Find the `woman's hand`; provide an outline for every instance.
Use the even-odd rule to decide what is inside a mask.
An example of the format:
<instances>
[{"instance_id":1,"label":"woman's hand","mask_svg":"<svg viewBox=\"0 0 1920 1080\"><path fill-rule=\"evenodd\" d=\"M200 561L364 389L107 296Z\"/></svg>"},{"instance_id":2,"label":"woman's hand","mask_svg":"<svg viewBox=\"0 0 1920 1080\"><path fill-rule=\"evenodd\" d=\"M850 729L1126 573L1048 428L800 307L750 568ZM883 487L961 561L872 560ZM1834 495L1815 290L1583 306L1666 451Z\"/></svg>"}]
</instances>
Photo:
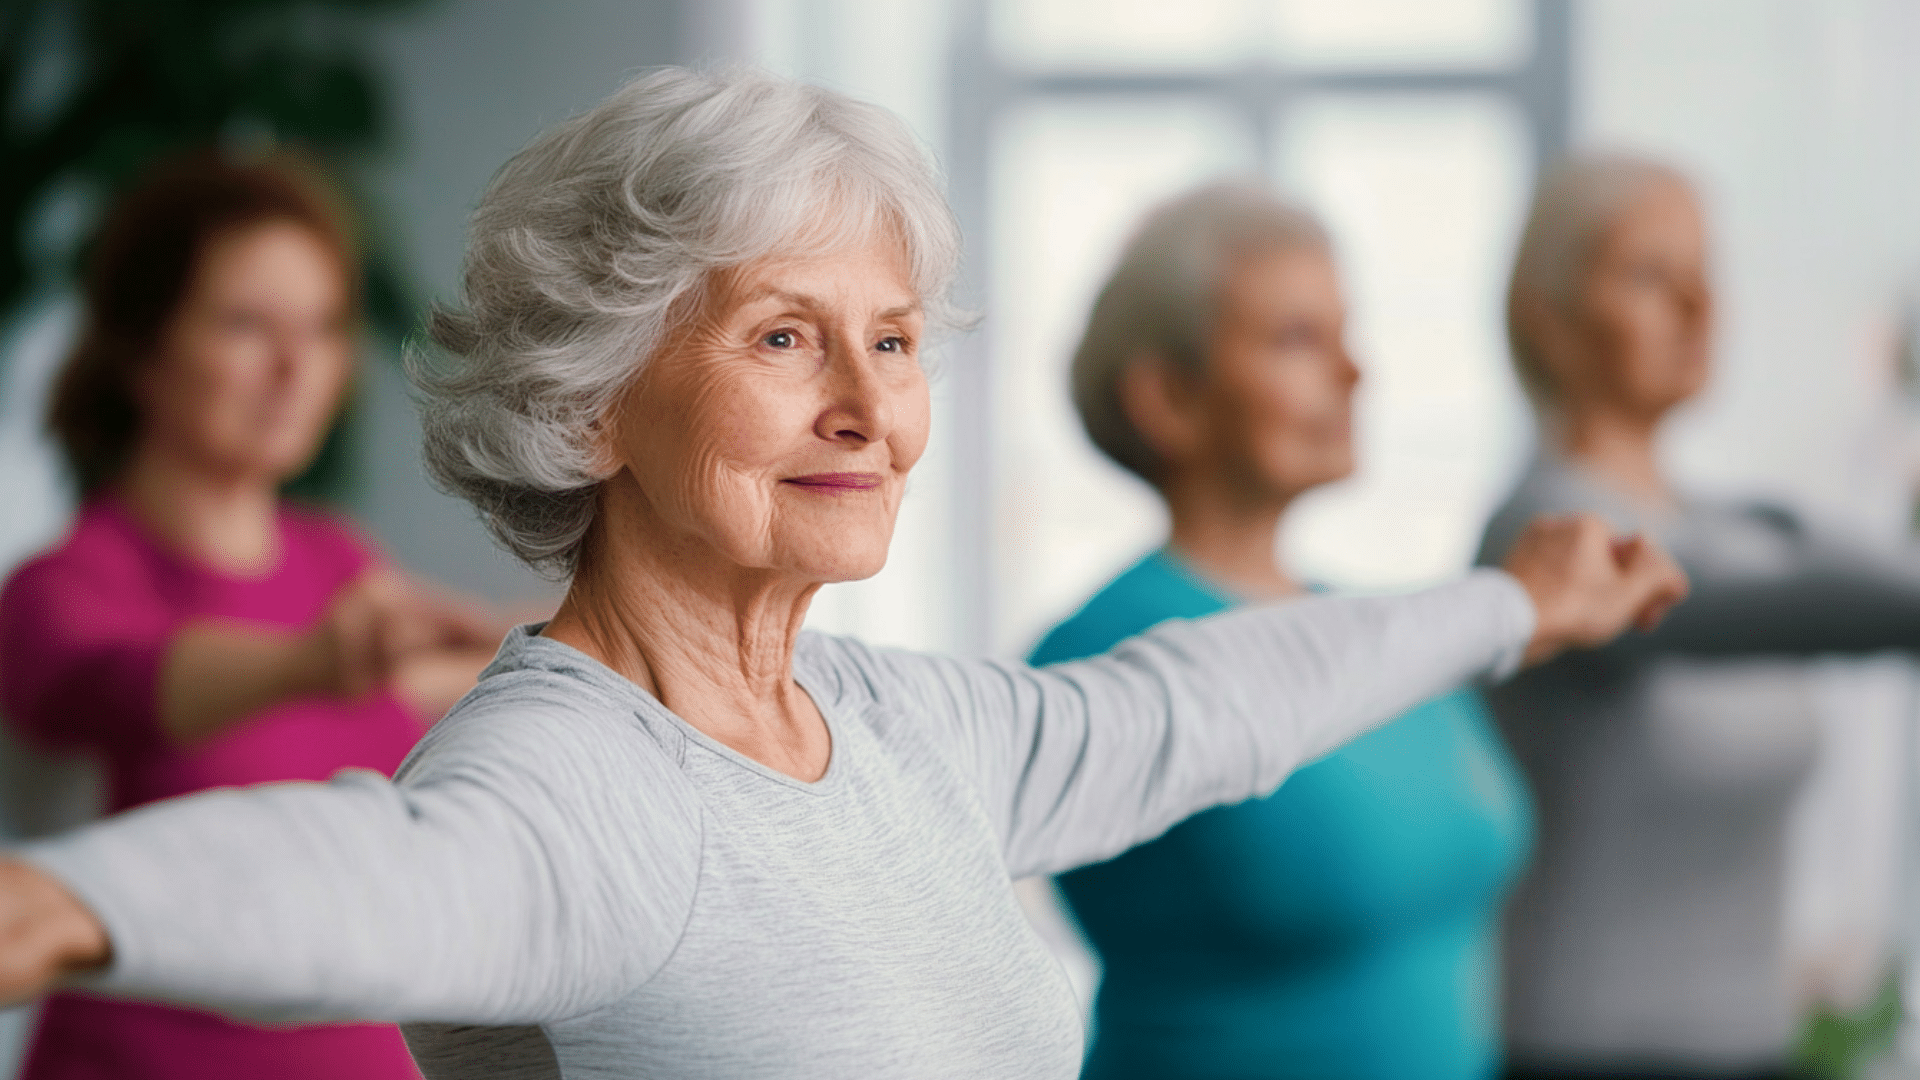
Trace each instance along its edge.
<instances>
[{"instance_id":1,"label":"woman's hand","mask_svg":"<svg viewBox=\"0 0 1920 1080\"><path fill-rule=\"evenodd\" d=\"M41 996L62 976L103 965L111 958L108 937L93 913L53 878L27 864L13 860L0 860L0 1006L19 1004Z\"/></svg>"},{"instance_id":2,"label":"woman's hand","mask_svg":"<svg viewBox=\"0 0 1920 1080\"><path fill-rule=\"evenodd\" d=\"M1535 632L1524 657L1527 664L1539 663L1567 648L1603 646L1631 626L1648 631L1689 591L1685 575L1660 547L1641 536L1616 537L1603 519L1589 514L1537 518L1523 532L1505 560L1504 569L1521 583L1533 600L1537 617Z\"/></svg>"},{"instance_id":3,"label":"woman's hand","mask_svg":"<svg viewBox=\"0 0 1920 1080\"><path fill-rule=\"evenodd\" d=\"M303 639L302 646L316 692L351 699L361 698L393 680L409 660L424 653L493 650L504 631L483 613L466 604L428 592L388 570L376 568L336 593L324 618Z\"/></svg>"}]
</instances>

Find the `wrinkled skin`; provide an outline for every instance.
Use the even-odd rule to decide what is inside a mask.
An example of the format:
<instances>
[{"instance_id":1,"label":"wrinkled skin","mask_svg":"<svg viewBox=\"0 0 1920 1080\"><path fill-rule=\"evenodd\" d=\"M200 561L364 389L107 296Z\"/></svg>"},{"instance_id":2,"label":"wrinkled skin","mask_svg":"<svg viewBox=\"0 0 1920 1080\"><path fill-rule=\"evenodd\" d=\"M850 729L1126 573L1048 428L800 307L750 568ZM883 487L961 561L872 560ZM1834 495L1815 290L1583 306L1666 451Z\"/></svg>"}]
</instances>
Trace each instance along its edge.
<instances>
[{"instance_id":1,"label":"wrinkled skin","mask_svg":"<svg viewBox=\"0 0 1920 1080\"><path fill-rule=\"evenodd\" d=\"M867 578L882 569L909 472L926 448L930 419L929 389L918 357L924 317L900 246L884 238L866 246L752 264L713 279L698 312L650 362L599 434L610 477L602 488L598 516L573 587L547 634L589 653L646 688L695 726L751 758L810 781L824 774L831 748L823 720L791 676L791 648L813 594L822 584Z\"/></svg>"},{"instance_id":2,"label":"wrinkled skin","mask_svg":"<svg viewBox=\"0 0 1920 1080\"><path fill-rule=\"evenodd\" d=\"M607 443L607 455L618 468L609 502L617 514L636 513L709 552L717 564L794 576L817 584L866 578L882 569L908 473L927 447L930 418L928 387L919 359L920 305L906 277L905 261L881 251L848 251L813 263L787 262L754 266L724 278L689 331L653 361L624 402ZM797 478L857 473L852 486L806 484ZM870 261L889 267L885 275L867 274Z\"/></svg>"}]
</instances>

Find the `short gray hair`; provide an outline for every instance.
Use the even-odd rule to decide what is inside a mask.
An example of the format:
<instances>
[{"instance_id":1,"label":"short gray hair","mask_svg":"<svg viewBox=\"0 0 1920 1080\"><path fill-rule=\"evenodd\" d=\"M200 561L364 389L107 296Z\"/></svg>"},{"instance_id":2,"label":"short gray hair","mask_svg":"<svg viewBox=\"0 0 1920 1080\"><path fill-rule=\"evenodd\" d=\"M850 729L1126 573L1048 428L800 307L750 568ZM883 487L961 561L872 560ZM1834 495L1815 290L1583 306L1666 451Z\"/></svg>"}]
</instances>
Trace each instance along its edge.
<instances>
[{"instance_id":1,"label":"short gray hair","mask_svg":"<svg viewBox=\"0 0 1920 1080\"><path fill-rule=\"evenodd\" d=\"M1545 360L1529 335L1522 300L1530 294L1553 303L1566 304L1575 296L1604 231L1624 209L1653 187L1669 184L1692 188L1686 176L1673 167L1649 157L1623 151L1583 151L1565 157L1546 174L1536 191L1514 262L1507 298L1506 320L1511 357L1518 380L1537 406L1553 401L1554 391Z\"/></svg>"},{"instance_id":2,"label":"short gray hair","mask_svg":"<svg viewBox=\"0 0 1920 1080\"><path fill-rule=\"evenodd\" d=\"M1072 400L1092 442L1115 462L1155 485L1160 459L1126 415L1119 385L1129 365L1148 355L1199 378L1205 373L1210 335L1217 315L1219 292L1234 261L1262 252L1298 248L1328 249L1328 235L1313 215L1251 182L1216 182L1176 197L1150 211L1122 251L1117 264L1098 295L1071 365Z\"/></svg>"},{"instance_id":3,"label":"short gray hair","mask_svg":"<svg viewBox=\"0 0 1920 1080\"><path fill-rule=\"evenodd\" d=\"M562 578L576 570L606 472L595 446L596 429L647 361L688 314L715 272L776 256L887 236L901 241L931 330L955 323L948 297L960 255L961 237L930 159L897 116L836 92L749 69L698 71L666 67L633 79L598 107L544 132L498 170L475 211L464 267L464 310L437 308L427 327L435 349L415 349L409 365L421 405L426 469L438 486L471 502L497 541L533 568Z\"/></svg>"}]
</instances>

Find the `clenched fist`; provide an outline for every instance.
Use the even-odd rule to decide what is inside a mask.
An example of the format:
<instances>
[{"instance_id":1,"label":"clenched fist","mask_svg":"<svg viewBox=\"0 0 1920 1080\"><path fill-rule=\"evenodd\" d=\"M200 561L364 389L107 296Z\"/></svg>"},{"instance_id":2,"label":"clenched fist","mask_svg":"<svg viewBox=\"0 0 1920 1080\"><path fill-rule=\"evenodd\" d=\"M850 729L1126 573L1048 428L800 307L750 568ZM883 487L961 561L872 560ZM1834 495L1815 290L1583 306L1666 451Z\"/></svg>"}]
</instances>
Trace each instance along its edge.
<instances>
[{"instance_id":1,"label":"clenched fist","mask_svg":"<svg viewBox=\"0 0 1920 1080\"><path fill-rule=\"evenodd\" d=\"M1659 546L1641 536L1616 537L1604 520L1588 513L1561 517L1543 517L1531 522L1508 554L1503 568L1521 583L1533 600L1538 621L1524 661L1536 664L1568 648L1593 647L1607 643L1631 626L1650 630L1668 610L1688 594L1687 577Z\"/></svg>"},{"instance_id":2,"label":"clenched fist","mask_svg":"<svg viewBox=\"0 0 1920 1080\"><path fill-rule=\"evenodd\" d=\"M484 614L423 589L389 570L375 569L338 591L321 621L304 638L302 646L318 692L350 699L360 698L390 681L405 661L425 651L494 647L501 633Z\"/></svg>"}]
</instances>

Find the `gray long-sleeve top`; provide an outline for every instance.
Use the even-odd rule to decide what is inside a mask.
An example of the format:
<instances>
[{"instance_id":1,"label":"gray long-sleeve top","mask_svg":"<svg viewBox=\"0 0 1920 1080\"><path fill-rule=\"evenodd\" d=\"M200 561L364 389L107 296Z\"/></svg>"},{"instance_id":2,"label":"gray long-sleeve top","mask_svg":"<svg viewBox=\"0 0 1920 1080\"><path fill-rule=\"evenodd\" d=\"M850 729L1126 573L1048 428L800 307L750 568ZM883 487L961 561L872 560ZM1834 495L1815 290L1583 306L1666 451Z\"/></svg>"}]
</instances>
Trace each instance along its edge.
<instances>
[{"instance_id":1,"label":"gray long-sleeve top","mask_svg":"<svg viewBox=\"0 0 1920 1080\"><path fill-rule=\"evenodd\" d=\"M1642 530L1666 545L1690 576L1693 591L1652 634L1630 634L1606 649L1567 656L1524 674L1489 694L1490 704L1537 801L1534 863L1510 899L1505 926L1506 1020L1510 1058L1527 1067L1655 1067L1736 1070L1769 1067L1783 1059L1797 1025L1787 966L1784 918L1787 814L1818 753L1817 722L1799 656L1920 647L1920 566L1815 531L1783 510L1688 500L1674 514L1645 514L1571 464L1545 456L1536 461L1488 529L1481 560L1501 559L1525 522L1542 513L1597 512L1622 531Z\"/></svg>"},{"instance_id":2,"label":"gray long-sleeve top","mask_svg":"<svg viewBox=\"0 0 1920 1080\"><path fill-rule=\"evenodd\" d=\"M1097 861L1149 838L1198 809L1272 790L1294 767L1442 689L1516 663L1534 621L1527 595L1505 573L1481 571L1454 585L1400 598L1325 598L1159 627L1102 658L1040 670L871 649L849 640L802 634L794 674L827 719L833 746L825 777L807 784L764 767L701 734L628 681L564 644L516 630L472 694L428 734L391 783L371 773L198 795L153 806L24 851L95 910L114 941L112 968L88 980L92 988L272 1020L399 1020L430 1078L932 1077L1066 1080L1078 1074L1083 1036L1070 986L1016 905L1011 879Z\"/></svg>"}]
</instances>

